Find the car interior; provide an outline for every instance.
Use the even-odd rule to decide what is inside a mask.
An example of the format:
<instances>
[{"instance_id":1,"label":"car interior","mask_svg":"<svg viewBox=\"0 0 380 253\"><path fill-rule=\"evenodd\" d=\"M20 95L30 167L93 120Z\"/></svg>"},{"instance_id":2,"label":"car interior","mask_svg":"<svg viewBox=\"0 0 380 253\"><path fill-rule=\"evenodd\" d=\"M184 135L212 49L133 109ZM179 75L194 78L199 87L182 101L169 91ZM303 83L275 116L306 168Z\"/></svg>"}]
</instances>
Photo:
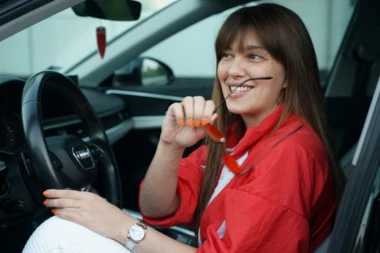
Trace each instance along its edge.
<instances>
[{"instance_id":1,"label":"car interior","mask_svg":"<svg viewBox=\"0 0 380 253\"><path fill-rule=\"evenodd\" d=\"M81 62L56 71L53 67L26 77L0 73L0 239L0 252L20 252L30 235L52 213L42 205L42 190L47 187L69 188L94 191L136 218L141 218L138 206L138 189L156 149L160 134L160 125L169 105L187 96L200 95L210 99L213 82L212 78L203 76L191 77L178 77L170 64L151 55L158 43L207 18L250 2L246 0L232 1L203 0L199 1L177 1L108 42L110 46L105 53L111 57L101 62L96 51L91 52ZM321 70L321 79L331 136L342 170L349 180L355 167L352 162L380 76L380 21L378 17L380 1L374 0L351 1L353 12L331 68ZM191 228L182 225L169 228L154 227L172 238L189 245L195 245L194 234ZM374 225L365 232L370 235L366 252L379 252L380 244L376 238L379 232L380 220L373 214L370 222ZM79 17L96 16L100 13L87 6L78 5L72 9ZM154 64L160 69L159 80L141 75L144 66ZM89 152L94 160L69 159L66 154ZM141 6L135 1L133 2L131 19L139 19ZM329 237L316 252L328 252ZM0 11L0 21L4 22L19 15L5 16ZM70 166L84 168L84 173L71 170ZM376 204L373 213L379 213L379 204ZM186 157L197 145L186 150ZM128 47L121 47L128 41Z\"/></svg>"}]
</instances>

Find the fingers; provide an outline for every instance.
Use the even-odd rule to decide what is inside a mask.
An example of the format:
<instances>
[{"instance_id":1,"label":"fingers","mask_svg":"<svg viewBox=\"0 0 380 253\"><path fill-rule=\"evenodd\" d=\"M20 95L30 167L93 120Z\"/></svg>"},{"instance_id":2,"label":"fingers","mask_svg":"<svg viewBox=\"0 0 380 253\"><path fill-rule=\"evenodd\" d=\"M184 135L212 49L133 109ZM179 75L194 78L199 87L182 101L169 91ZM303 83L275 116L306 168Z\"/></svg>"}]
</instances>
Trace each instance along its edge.
<instances>
[{"instance_id":1,"label":"fingers","mask_svg":"<svg viewBox=\"0 0 380 253\"><path fill-rule=\"evenodd\" d=\"M43 195L48 198L65 198L76 199L80 199L83 192L72 190L60 190L50 189L43 192Z\"/></svg>"},{"instance_id":2,"label":"fingers","mask_svg":"<svg viewBox=\"0 0 380 253\"><path fill-rule=\"evenodd\" d=\"M71 190L58 190L50 189L52 190L47 190L43 192L43 195L47 198L43 201L43 205L49 208L51 208L51 212L55 215L57 216L61 216L63 212L63 214L67 213L66 209L73 210L77 210L80 208L80 204L81 196L80 192L75 191Z\"/></svg>"},{"instance_id":3,"label":"fingers","mask_svg":"<svg viewBox=\"0 0 380 253\"><path fill-rule=\"evenodd\" d=\"M184 127L185 125L185 117L183 109L181 103L175 103L170 106L169 111L172 110L174 114L173 116L174 116L177 122L177 123L180 127Z\"/></svg>"},{"instance_id":4,"label":"fingers","mask_svg":"<svg viewBox=\"0 0 380 253\"><path fill-rule=\"evenodd\" d=\"M197 96L198 97L194 97L194 108L193 115L194 123L194 127L200 127L201 125L201 121L204 117L203 118L205 106L206 105L205 100L203 97Z\"/></svg>"},{"instance_id":5,"label":"fingers","mask_svg":"<svg viewBox=\"0 0 380 253\"><path fill-rule=\"evenodd\" d=\"M213 112L215 106L213 101L209 100L205 101L204 97L198 96L192 97L188 96L183 99L182 103L177 103L172 105L172 108L177 121L178 125L182 127L186 125L186 126L191 127L195 127L195 128L206 125L210 120L211 122L215 120L216 116Z\"/></svg>"},{"instance_id":6,"label":"fingers","mask_svg":"<svg viewBox=\"0 0 380 253\"><path fill-rule=\"evenodd\" d=\"M43 205L47 207L47 208L51 208L51 211L54 215L66 218L70 217L64 217L70 214L74 211L77 212L87 210L88 203L92 203L98 198L102 199L95 194L88 192L83 192L72 190L60 190L50 189L43 192L43 195L47 198L43 201Z\"/></svg>"},{"instance_id":7,"label":"fingers","mask_svg":"<svg viewBox=\"0 0 380 253\"><path fill-rule=\"evenodd\" d=\"M207 100L209 101L206 101L204 112L204 115L211 115L211 117L209 118L203 118L202 120L202 124L204 127L207 123L212 122L210 123L214 122L217 117L217 115L218 114L214 113L215 105L213 101L211 100Z\"/></svg>"},{"instance_id":8,"label":"fingers","mask_svg":"<svg viewBox=\"0 0 380 253\"><path fill-rule=\"evenodd\" d=\"M80 206L80 202L77 200L61 198L57 199L46 199L43 203L46 207L55 208L79 208Z\"/></svg>"},{"instance_id":9,"label":"fingers","mask_svg":"<svg viewBox=\"0 0 380 253\"><path fill-rule=\"evenodd\" d=\"M98 196L92 193L88 192L83 192L72 190L58 190L50 189L43 192L43 195L47 198L43 203L46 207L55 208L78 208L80 207L80 203L87 201L87 202L94 201Z\"/></svg>"},{"instance_id":10,"label":"fingers","mask_svg":"<svg viewBox=\"0 0 380 253\"><path fill-rule=\"evenodd\" d=\"M85 218L86 218L84 213L82 212L78 212L78 209L74 208L55 208L51 209L51 211L54 215L67 220L73 221L78 223Z\"/></svg>"}]
</instances>

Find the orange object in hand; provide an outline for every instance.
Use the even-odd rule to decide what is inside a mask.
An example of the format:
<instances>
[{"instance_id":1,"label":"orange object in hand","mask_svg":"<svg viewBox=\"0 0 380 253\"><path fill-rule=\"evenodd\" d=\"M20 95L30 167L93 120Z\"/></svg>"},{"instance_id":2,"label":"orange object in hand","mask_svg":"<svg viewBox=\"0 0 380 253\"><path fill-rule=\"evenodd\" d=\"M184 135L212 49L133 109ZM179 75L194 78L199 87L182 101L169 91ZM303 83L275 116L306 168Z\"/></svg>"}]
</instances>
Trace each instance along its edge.
<instances>
[{"instance_id":1,"label":"orange object in hand","mask_svg":"<svg viewBox=\"0 0 380 253\"><path fill-rule=\"evenodd\" d=\"M224 143L226 140L222 132L214 126L208 123L205 126L206 131L210 138L215 141L220 143Z\"/></svg>"}]
</instances>

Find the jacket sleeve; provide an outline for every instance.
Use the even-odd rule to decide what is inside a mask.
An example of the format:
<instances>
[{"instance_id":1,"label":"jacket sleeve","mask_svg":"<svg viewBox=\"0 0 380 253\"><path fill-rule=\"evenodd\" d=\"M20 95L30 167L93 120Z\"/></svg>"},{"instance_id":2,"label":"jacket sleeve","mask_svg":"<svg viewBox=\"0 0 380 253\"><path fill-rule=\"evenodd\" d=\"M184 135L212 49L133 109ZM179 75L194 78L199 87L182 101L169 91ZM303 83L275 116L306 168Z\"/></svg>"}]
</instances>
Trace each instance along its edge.
<instances>
[{"instance_id":1,"label":"jacket sleeve","mask_svg":"<svg viewBox=\"0 0 380 253\"><path fill-rule=\"evenodd\" d=\"M198 248L197 252L218 253L229 252L227 253L248 252L262 253L273 252L291 253L300 252L310 252L311 233L309 224L312 217L313 206L323 190L325 184L327 181L328 167L322 167L327 164L317 160L327 161L325 157L312 157L301 148L279 148L269 155L253 168L247 177L241 177L235 181L237 186L227 186L210 204L204 215L203 219L207 219L207 216L216 215L222 217L216 222L210 223L205 227L201 228L201 235L204 240L202 246ZM320 226L329 226L334 209L333 200L324 205L330 216L327 223ZM212 214L212 210L218 210ZM221 198L218 202L216 198Z\"/></svg>"},{"instance_id":2,"label":"jacket sleeve","mask_svg":"<svg viewBox=\"0 0 380 253\"><path fill-rule=\"evenodd\" d=\"M174 226L180 224L192 225L195 211L197 205L199 192L204 169L203 167L206 148L205 146L201 146L194 151L187 157L182 159L180 165L178 173L177 192L180 198L180 205L176 212L172 215L167 217L157 218L151 218L143 215L143 220L149 224L154 225L165 227Z\"/></svg>"}]
</instances>

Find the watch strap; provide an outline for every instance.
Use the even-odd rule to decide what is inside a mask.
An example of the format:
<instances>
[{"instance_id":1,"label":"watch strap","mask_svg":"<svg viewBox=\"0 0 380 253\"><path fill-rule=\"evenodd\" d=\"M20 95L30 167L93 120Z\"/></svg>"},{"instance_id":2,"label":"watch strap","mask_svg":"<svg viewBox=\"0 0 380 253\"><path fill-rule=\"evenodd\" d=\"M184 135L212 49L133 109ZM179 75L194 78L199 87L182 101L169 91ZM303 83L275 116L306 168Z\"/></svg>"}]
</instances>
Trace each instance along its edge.
<instances>
[{"instance_id":1,"label":"watch strap","mask_svg":"<svg viewBox=\"0 0 380 253\"><path fill-rule=\"evenodd\" d=\"M132 250L136 247L137 243L128 238L127 239L125 246L127 249L133 252L135 252Z\"/></svg>"}]
</instances>

